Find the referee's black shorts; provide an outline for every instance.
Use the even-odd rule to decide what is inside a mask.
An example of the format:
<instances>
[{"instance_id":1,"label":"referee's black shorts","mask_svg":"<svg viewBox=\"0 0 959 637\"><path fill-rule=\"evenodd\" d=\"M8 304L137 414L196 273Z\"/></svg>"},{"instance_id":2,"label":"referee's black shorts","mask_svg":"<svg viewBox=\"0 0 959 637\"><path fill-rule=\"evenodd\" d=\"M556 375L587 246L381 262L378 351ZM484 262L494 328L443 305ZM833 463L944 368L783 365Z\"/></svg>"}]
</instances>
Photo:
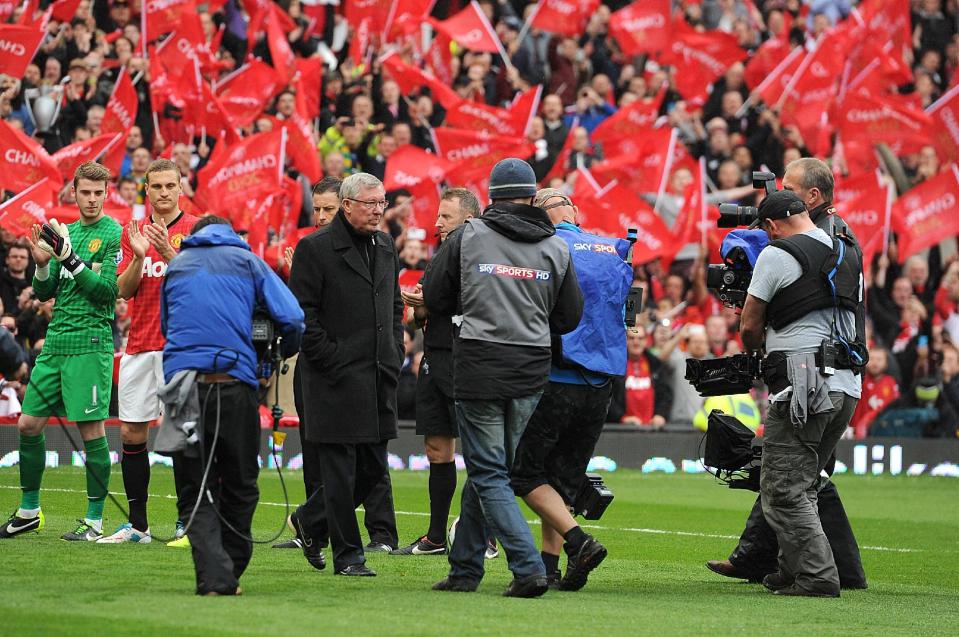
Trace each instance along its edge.
<instances>
[{"instance_id":1,"label":"referee's black shorts","mask_svg":"<svg viewBox=\"0 0 959 637\"><path fill-rule=\"evenodd\" d=\"M572 505L584 479L587 467L603 429L611 397L612 383L608 382L598 387L550 382L528 424L518 446L510 475L512 487L517 496L525 496L543 484L549 484L558 492L567 505Z\"/></svg>"},{"instance_id":2,"label":"referee's black shorts","mask_svg":"<svg viewBox=\"0 0 959 637\"><path fill-rule=\"evenodd\" d=\"M421 372L417 378L416 395L416 434L426 436L458 437L458 430L455 417L454 402L453 398L445 393L440 386L441 382L437 381L436 375L427 367L427 371L423 374L423 367L421 363Z\"/></svg>"}]
</instances>

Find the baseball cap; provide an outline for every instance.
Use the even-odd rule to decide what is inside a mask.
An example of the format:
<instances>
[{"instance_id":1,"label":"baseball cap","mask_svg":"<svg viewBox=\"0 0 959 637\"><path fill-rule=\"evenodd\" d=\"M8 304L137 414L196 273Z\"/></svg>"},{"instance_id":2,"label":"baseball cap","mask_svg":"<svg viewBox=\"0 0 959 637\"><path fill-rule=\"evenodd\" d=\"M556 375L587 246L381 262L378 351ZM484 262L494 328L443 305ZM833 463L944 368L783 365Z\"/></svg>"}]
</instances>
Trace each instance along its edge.
<instances>
[{"instance_id":1,"label":"baseball cap","mask_svg":"<svg viewBox=\"0 0 959 637\"><path fill-rule=\"evenodd\" d=\"M750 224L749 229L754 229L758 227L763 220L772 220L783 219L806 211L805 203L794 192L787 190L781 190L770 194L765 197L758 207L758 215L757 220Z\"/></svg>"}]
</instances>

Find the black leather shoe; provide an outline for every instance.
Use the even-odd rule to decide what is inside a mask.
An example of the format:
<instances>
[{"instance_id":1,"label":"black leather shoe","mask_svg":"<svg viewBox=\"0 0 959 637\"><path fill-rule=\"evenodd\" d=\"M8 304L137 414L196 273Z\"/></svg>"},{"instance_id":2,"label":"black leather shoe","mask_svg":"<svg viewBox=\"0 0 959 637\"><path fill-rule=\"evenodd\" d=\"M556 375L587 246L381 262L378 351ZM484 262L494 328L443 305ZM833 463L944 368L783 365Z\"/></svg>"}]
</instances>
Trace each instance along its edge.
<instances>
[{"instance_id":1,"label":"black leather shoe","mask_svg":"<svg viewBox=\"0 0 959 637\"><path fill-rule=\"evenodd\" d=\"M502 595L508 597L533 598L541 596L549 589L546 573L521 578L514 578Z\"/></svg>"},{"instance_id":2,"label":"black leather shoe","mask_svg":"<svg viewBox=\"0 0 959 637\"><path fill-rule=\"evenodd\" d=\"M353 564L337 571L336 575L359 577L376 577L376 572L370 569L364 564Z\"/></svg>"},{"instance_id":3,"label":"black leather shoe","mask_svg":"<svg viewBox=\"0 0 959 637\"><path fill-rule=\"evenodd\" d=\"M294 532L306 559L311 566L318 570L324 570L326 566L326 561L321 548L316 541L305 529L295 509L288 519L288 525Z\"/></svg>"},{"instance_id":4,"label":"black leather shoe","mask_svg":"<svg viewBox=\"0 0 959 637\"><path fill-rule=\"evenodd\" d=\"M777 592L782 589L789 587L793 584L793 578L790 578L779 572L766 575L763 579L762 583L764 587L773 592Z\"/></svg>"},{"instance_id":5,"label":"black leather shoe","mask_svg":"<svg viewBox=\"0 0 959 637\"><path fill-rule=\"evenodd\" d=\"M562 577L561 571L557 570L547 574L547 580L548 588L552 590L559 590Z\"/></svg>"},{"instance_id":6,"label":"black leather shoe","mask_svg":"<svg viewBox=\"0 0 959 637\"><path fill-rule=\"evenodd\" d=\"M706 567L711 571L720 575L731 578L747 580L753 583L759 583L763 580L763 575L758 575L741 569L732 564L729 560L722 560L720 561L713 560L705 562Z\"/></svg>"},{"instance_id":7,"label":"black leather shoe","mask_svg":"<svg viewBox=\"0 0 959 637\"><path fill-rule=\"evenodd\" d=\"M813 597L828 598L836 598L840 597L840 593L838 590L834 591L808 591L794 584L789 584L791 585L773 591L774 595L791 596Z\"/></svg>"},{"instance_id":8,"label":"black leather shoe","mask_svg":"<svg viewBox=\"0 0 959 637\"><path fill-rule=\"evenodd\" d=\"M478 587L478 582L466 578L454 577L448 577L432 585L432 590L455 592L474 592Z\"/></svg>"},{"instance_id":9,"label":"black leather shoe","mask_svg":"<svg viewBox=\"0 0 959 637\"><path fill-rule=\"evenodd\" d=\"M591 536L587 535L587 539L574 554L568 554L566 573L560 583L560 590L567 591L578 591L587 583L588 574L600 564L607 557L607 549Z\"/></svg>"}]
</instances>

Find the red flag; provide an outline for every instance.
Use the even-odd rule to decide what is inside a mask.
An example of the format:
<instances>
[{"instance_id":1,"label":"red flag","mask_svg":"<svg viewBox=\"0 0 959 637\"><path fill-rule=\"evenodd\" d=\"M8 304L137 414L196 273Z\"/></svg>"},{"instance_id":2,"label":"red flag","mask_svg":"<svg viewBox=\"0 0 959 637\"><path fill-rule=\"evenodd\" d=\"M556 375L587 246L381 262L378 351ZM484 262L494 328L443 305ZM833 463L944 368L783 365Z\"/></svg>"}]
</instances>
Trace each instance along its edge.
<instances>
[{"instance_id":1,"label":"red flag","mask_svg":"<svg viewBox=\"0 0 959 637\"><path fill-rule=\"evenodd\" d=\"M806 51L801 47L796 47L787 53L783 59L765 74L759 83L754 85L750 84L766 104L770 106L777 104L792 80L793 76L806 58Z\"/></svg>"},{"instance_id":2,"label":"red flag","mask_svg":"<svg viewBox=\"0 0 959 637\"><path fill-rule=\"evenodd\" d=\"M388 3L388 12L383 30L384 34L384 42L391 42L404 35L411 35L419 30L419 26L427 17L436 0L396 0Z\"/></svg>"},{"instance_id":3,"label":"red flag","mask_svg":"<svg viewBox=\"0 0 959 637\"><path fill-rule=\"evenodd\" d=\"M296 57L296 74L294 78L294 84L298 101L303 99L303 109L301 114L309 120L320 116L320 100L322 89L323 62L320 57L308 58Z\"/></svg>"},{"instance_id":4,"label":"red flag","mask_svg":"<svg viewBox=\"0 0 959 637\"><path fill-rule=\"evenodd\" d=\"M443 33L437 32L430 46L427 50L424 56L427 65L442 86L454 95L456 95L451 88L454 78L452 63L453 56L450 48L451 44L451 40Z\"/></svg>"},{"instance_id":5,"label":"red flag","mask_svg":"<svg viewBox=\"0 0 959 637\"><path fill-rule=\"evenodd\" d=\"M534 154L535 146L523 137L492 135L484 131L475 131L441 127L433 130L438 154L444 159L458 165L450 173L450 178L460 184L472 181L478 181L488 177L492 166L501 159L508 157L528 157Z\"/></svg>"},{"instance_id":6,"label":"red flag","mask_svg":"<svg viewBox=\"0 0 959 637\"><path fill-rule=\"evenodd\" d=\"M672 32L672 0L639 0L611 14L609 20L609 33L619 44L624 53L630 56L667 51L670 45Z\"/></svg>"},{"instance_id":7,"label":"red flag","mask_svg":"<svg viewBox=\"0 0 959 637\"><path fill-rule=\"evenodd\" d=\"M104 213L122 225L125 225L131 221L133 217L133 210L111 187L104 202L103 209Z\"/></svg>"},{"instance_id":8,"label":"red flag","mask_svg":"<svg viewBox=\"0 0 959 637\"><path fill-rule=\"evenodd\" d=\"M224 109L230 116L236 125L241 127L251 125L258 115L263 112L267 105L283 88L282 82L273 68L259 59L253 59L246 65L216 84L215 91Z\"/></svg>"},{"instance_id":9,"label":"red flag","mask_svg":"<svg viewBox=\"0 0 959 637\"><path fill-rule=\"evenodd\" d=\"M44 31L34 26L9 25L3 24L0 28L0 74L7 74L14 78L22 78L27 67L38 50L45 35Z\"/></svg>"},{"instance_id":10,"label":"red flag","mask_svg":"<svg viewBox=\"0 0 959 637\"><path fill-rule=\"evenodd\" d=\"M53 9L51 17L59 22L70 22L75 16L81 0L58 0L52 4Z\"/></svg>"},{"instance_id":11,"label":"red flag","mask_svg":"<svg viewBox=\"0 0 959 637\"><path fill-rule=\"evenodd\" d=\"M392 4L390 0L351 0L345 4L344 16L350 26L356 31L364 20L368 20L368 27L371 32L378 33L382 32Z\"/></svg>"},{"instance_id":12,"label":"red flag","mask_svg":"<svg viewBox=\"0 0 959 637\"><path fill-rule=\"evenodd\" d=\"M535 85L526 91L516 96L508 109L512 118L520 130L520 134L525 135L529 129L532 120L536 115L538 111L543 89L543 85Z\"/></svg>"},{"instance_id":13,"label":"red flag","mask_svg":"<svg viewBox=\"0 0 959 637\"><path fill-rule=\"evenodd\" d=\"M367 53L372 41L373 30L371 18L364 18L356 27L353 32L350 42L348 53L350 59L356 67L360 67L364 64Z\"/></svg>"},{"instance_id":14,"label":"red flag","mask_svg":"<svg viewBox=\"0 0 959 637\"><path fill-rule=\"evenodd\" d=\"M71 179L77 168L83 163L93 161L114 144L119 144L124 134L119 133L105 133L94 138L69 145L61 149L52 155L52 159L57 163L60 173L64 180Z\"/></svg>"},{"instance_id":15,"label":"red flag","mask_svg":"<svg viewBox=\"0 0 959 637\"><path fill-rule=\"evenodd\" d=\"M59 181L51 182L47 177L34 183L18 194L0 205L0 227L19 237L31 235L33 224L47 222L46 214L55 204Z\"/></svg>"},{"instance_id":16,"label":"red flag","mask_svg":"<svg viewBox=\"0 0 959 637\"><path fill-rule=\"evenodd\" d=\"M398 148L387 160L385 170L384 187L387 191L404 188L409 190L423 183L428 183L433 185L440 184L445 178L447 173L454 167L454 163L412 145L408 144Z\"/></svg>"},{"instance_id":17,"label":"red flag","mask_svg":"<svg viewBox=\"0 0 959 637\"><path fill-rule=\"evenodd\" d=\"M612 181L606 187L590 196L577 195L576 199L581 215L579 219L580 226L588 231L608 236L622 236L627 228L638 228L638 237L633 249L634 264L642 264L658 258L670 256L675 253L675 243L669 230L661 219L646 202L640 199L629 189ZM581 174L576 183L589 181Z\"/></svg>"},{"instance_id":18,"label":"red flag","mask_svg":"<svg viewBox=\"0 0 959 637\"><path fill-rule=\"evenodd\" d=\"M451 126L478 131L487 131L495 134L519 137L525 135L526 120L520 122L516 120L514 113L508 110L490 106L469 100L462 100L448 109L445 122Z\"/></svg>"},{"instance_id":19,"label":"red flag","mask_svg":"<svg viewBox=\"0 0 959 637\"><path fill-rule=\"evenodd\" d=\"M9 124L6 120L0 119L0 170L0 189L18 192L27 188L46 177L54 184L61 184L62 178L55 162L40 144Z\"/></svg>"},{"instance_id":20,"label":"red flag","mask_svg":"<svg viewBox=\"0 0 959 637\"><path fill-rule=\"evenodd\" d=\"M594 144L601 144L605 157L610 157L628 152L622 146L630 144L641 145L642 137L650 132L659 116L660 105L665 92L661 92L653 101L637 101L620 109L613 115L604 120L592 133L591 139Z\"/></svg>"},{"instance_id":21,"label":"red flag","mask_svg":"<svg viewBox=\"0 0 959 637\"><path fill-rule=\"evenodd\" d=\"M295 30L298 26L285 10L279 9L274 10L275 4L270 0L251 0L248 4L245 0L244 5L250 18L247 28L247 36L250 50L252 50L258 35L264 31L264 23L270 21L276 21L281 31L287 33Z\"/></svg>"},{"instance_id":22,"label":"red flag","mask_svg":"<svg viewBox=\"0 0 959 637\"><path fill-rule=\"evenodd\" d=\"M868 0L860 5L859 9L869 31L877 32L882 41L892 40L893 44L900 50L906 46L912 47L910 11L909 3L898 0Z\"/></svg>"},{"instance_id":23,"label":"red flag","mask_svg":"<svg viewBox=\"0 0 959 637\"><path fill-rule=\"evenodd\" d=\"M708 229L701 227L703 222L707 220L707 206L705 196L705 161L702 157L698 162L687 156L682 162L673 163L673 172L683 167L690 172L693 178L689 185L685 189L683 195L683 206L673 224L671 231L676 243L677 251L687 244L693 242L699 242L701 238Z\"/></svg>"},{"instance_id":24,"label":"red flag","mask_svg":"<svg viewBox=\"0 0 959 637\"><path fill-rule=\"evenodd\" d=\"M292 118L287 120L274 120L278 126L286 128L288 136L287 153L293 166L313 183L319 181L323 175L316 143L309 123L297 113L294 113Z\"/></svg>"},{"instance_id":25,"label":"red flag","mask_svg":"<svg viewBox=\"0 0 959 637\"><path fill-rule=\"evenodd\" d=\"M897 155L915 152L924 145L932 144L932 119L923 111L910 107L908 103L898 99L894 96L873 97L858 93L846 95L838 110L836 121L844 144L859 142L870 145L881 142L887 143Z\"/></svg>"},{"instance_id":26,"label":"red flag","mask_svg":"<svg viewBox=\"0 0 959 637\"><path fill-rule=\"evenodd\" d=\"M21 3L15 0L0 0L0 23L4 23L12 15L14 11Z\"/></svg>"},{"instance_id":27,"label":"red flag","mask_svg":"<svg viewBox=\"0 0 959 637\"><path fill-rule=\"evenodd\" d=\"M902 262L907 258L939 243L946 238L959 234L959 211L956 206L959 202L959 173L955 163L950 168L916 186L907 192L894 203L892 216L893 226L898 235L899 258Z\"/></svg>"},{"instance_id":28,"label":"red flag","mask_svg":"<svg viewBox=\"0 0 959 637\"><path fill-rule=\"evenodd\" d=\"M267 21L267 36L269 49L274 68L283 84L288 84L295 71L295 57L287 39L286 33L281 27L277 14L282 12L276 5L271 3L269 9L271 13Z\"/></svg>"},{"instance_id":29,"label":"red flag","mask_svg":"<svg viewBox=\"0 0 959 637\"><path fill-rule=\"evenodd\" d=\"M501 42L477 2L471 1L462 11L444 21L438 21L432 18L428 19L429 23L437 30L442 32L468 50L495 53L501 52Z\"/></svg>"},{"instance_id":30,"label":"red flag","mask_svg":"<svg viewBox=\"0 0 959 637\"><path fill-rule=\"evenodd\" d=\"M208 211L223 214L232 219L243 220L258 208L259 198L281 187L282 181L286 135L283 127L272 131L253 135L215 155L198 174L198 186L195 201Z\"/></svg>"},{"instance_id":31,"label":"red flag","mask_svg":"<svg viewBox=\"0 0 959 637\"><path fill-rule=\"evenodd\" d=\"M135 123L138 107L138 101L136 92L128 73L125 68L120 74L116 82L111 96L107 103L101 126L101 133L114 133L121 132L125 134Z\"/></svg>"},{"instance_id":32,"label":"red flag","mask_svg":"<svg viewBox=\"0 0 959 637\"><path fill-rule=\"evenodd\" d=\"M381 59L382 66L397 83L402 93L411 93L423 86L429 87L434 97L446 108L452 108L464 100L447 84L419 69L402 61L398 54L391 53Z\"/></svg>"},{"instance_id":33,"label":"red flag","mask_svg":"<svg viewBox=\"0 0 959 637\"><path fill-rule=\"evenodd\" d=\"M201 69L204 73L211 74L223 68L223 63L216 59L205 37L198 15L194 13L184 13L179 20L176 31L156 47L154 57L159 59L166 72L170 75L171 82L177 80L185 71L189 71L195 62L199 64Z\"/></svg>"},{"instance_id":34,"label":"red flag","mask_svg":"<svg viewBox=\"0 0 959 637\"><path fill-rule=\"evenodd\" d=\"M201 122L201 129L205 128L206 134L216 137L223 131L228 144L238 143L241 138L237 133L235 124L217 96L213 92L209 85L201 79L200 83L201 93L201 104L204 111L204 116Z\"/></svg>"},{"instance_id":35,"label":"red flag","mask_svg":"<svg viewBox=\"0 0 959 637\"><path fill-rule=\"evenodd\" d=\"M791 52L791 45L788 38L788 29L784 34L771 38L762 44L752 55L746 65L744 77L747 86L755 90L764 80Z\"/></svg>"},{"instance_id":36,"label":"red flag","mask_svg":"<svg viewBox=\"0 0 959 637\"><path fill-rule=\"evenodd\" d=\"M952 162L959 161L959 98L959 87L954 87L929 107L926 111L932 120L933 139L940 156L946 162Z\"/></svg>"},{"instance_id":37,"label":"red flag","mask_svg":"<svg viewBox=\"0 0 959 637\"><path fill-rule=\"evenodd\" d=\"M411 205L411 211L407 223L407 228L420 228L424 230L426 243L435 247L438 243L439 238L435 230L435 222L440 202L440 195L439 186L430 180L423 180L409 190L412 196Z\"/></svg>"},{"instance_id":38,"label":"red flag","mask_svg":"<svg viewBox=\"0 0 959 637\"><path fill-rule=\"evenodd\" d=\"M535 12L530 20L530 27L544 31L570 37L577 36L583 32L586 22L599 4L598 0L544 0L539 3Z\"/></svg>"},{"instance_id":39,"label":"red flag","mask_svg":"<svg viewBox=\"0 0 959 637\"><path fill-rule=\"evenodd\" d=\"M723 75L730 66L746 57L746 51L740 47L735 36L717 31L701 33L694 31L681 20L673 22L673 34L671 40L671 46L662 57L663 63L672 65L675 69L674 78L677 91L696 106L705 103L708 93L708 87L717 79Z\"/></svg>"},{"instance_id":40,"label":"red flag","mask_svg":"<svg viewBox=\"0 0 959 637\"><path fill-rule=\"evenodd\" d=\"M591 165L591 173L598 179L605 180L616 179L638 192L657 192L660 188L664 172L671 162L670 157L672 133L673 129L668 125L647 131L642 136L634 136L621 140L617 140L614 147L618 155L608 156L606 160Z\"/></svg>"},{"instance_id":41,"label":"red flag","mask_svg":"<svg viewBox=\"0 0 959 637\"><path fill-rule=\"evenodd\" d=\"M858 196L836 204L837 213L850 226L860 245L863 252L863 264L867 269L877 251L883 247L882 239L885 234L886 210L889 194L886 188L879 184L878 179L873 178L872 187L867 189Z\"/></svg>"},{"instance_id":42,"label":"red flag","mask_svg":"<svg viewBox=\"0 0 959 637\"><path fill-rule=\"evenodd\" d=\"M146 0L144 4L146 32L144 36L147 41L157 40L161 35L177 30L180 26L181 21L185 16L196 12L194 0Z\"/></svg>"},{"instance_id":43,"label":"red flag","mask_svg":"<svg viewBox=\"0 0 959 637\"><path fill-rule=\"evenodd\" d=\"M841 204L860 197L880 188L881 188L880 181L875 171L869 171L853 176L841 177L837 177L835 182L833 196L833 202L837 207Z\"/></svg>"}]
</instances>

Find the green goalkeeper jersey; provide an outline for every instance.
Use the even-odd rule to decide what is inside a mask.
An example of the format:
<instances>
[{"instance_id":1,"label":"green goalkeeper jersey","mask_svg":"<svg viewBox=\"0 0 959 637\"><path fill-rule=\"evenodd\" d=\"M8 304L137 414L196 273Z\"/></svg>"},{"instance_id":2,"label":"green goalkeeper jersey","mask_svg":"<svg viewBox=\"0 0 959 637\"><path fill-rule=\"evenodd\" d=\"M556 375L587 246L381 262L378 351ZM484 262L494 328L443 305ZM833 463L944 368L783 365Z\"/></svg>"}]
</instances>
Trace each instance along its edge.
<instances>
[{"instance_id":1,"label":"green goalkeeper jersey","mask_svg":"<svg viewBox=\"0 0 959 637\"><path fill-rule=\"evenodd\" d=\"M41 281L34 277L33 286L37 298L43 301L56 297L52 318L42 348L44 353L66 355L113 351L112 323L118 291L117 278L117 265L120 258L122 225L105 215L95 223L86 226L80 220L68 225L68 229L72 248L85 265L75 275L62 267L55 258L50 261L48 279Z\"/></svg>"}]
</instances>

